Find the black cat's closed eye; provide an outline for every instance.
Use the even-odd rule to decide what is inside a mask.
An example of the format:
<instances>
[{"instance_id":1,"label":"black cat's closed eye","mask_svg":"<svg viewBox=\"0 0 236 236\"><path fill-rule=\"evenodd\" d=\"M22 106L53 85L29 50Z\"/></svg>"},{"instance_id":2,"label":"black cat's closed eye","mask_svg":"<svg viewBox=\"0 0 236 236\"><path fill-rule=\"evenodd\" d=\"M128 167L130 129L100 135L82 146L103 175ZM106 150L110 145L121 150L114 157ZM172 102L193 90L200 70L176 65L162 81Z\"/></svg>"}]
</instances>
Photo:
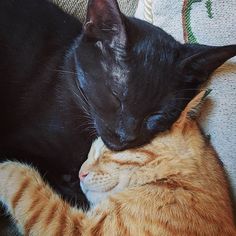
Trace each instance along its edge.
<instances>
[{"instance_id":1,"label":"black cat's closed eye","mask_svg":"<svg viewBox=\"0 0 236 236\"><path fill-rule=\"evenodd\" d=\"M148 116L145 120L146 126L148 130L155 130L157 128L159 121L163 119L164 114L160 112L156 112L158 113L155 113L151 115Z\"/></svg>"}]
</instances>

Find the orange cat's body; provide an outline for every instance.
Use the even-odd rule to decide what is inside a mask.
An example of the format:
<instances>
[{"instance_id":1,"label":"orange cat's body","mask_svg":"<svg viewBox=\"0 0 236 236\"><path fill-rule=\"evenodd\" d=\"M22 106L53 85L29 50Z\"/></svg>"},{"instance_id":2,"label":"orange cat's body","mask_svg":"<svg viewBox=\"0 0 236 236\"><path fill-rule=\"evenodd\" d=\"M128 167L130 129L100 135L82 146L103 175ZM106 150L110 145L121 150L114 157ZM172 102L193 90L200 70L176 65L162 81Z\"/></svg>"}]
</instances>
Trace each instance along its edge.
<instances>
[{"instance_id":1,"label":"orange cat's body","mask_svg":"<svg viewBox=\"0 0 236 236\"><path fill-rule=\"evenodd\" d=\"M94 195L98 194L92 188L94 179L99 183L107 194L105 199L101 198L98 202L94 201L95 206L87 212L71 207L66 203L47 186L36 171L29 167L18 163L8 162L0 164L0 197L2 201L6 205L22 232L26 235L52 236L57 235L67 236L82 235L105 235L110 236L123 235L158 235L162 236L173 235L189 236L194 235L223 235L236 235L235 227L233 221L232 210L228 192L228 187L224 173L216 154L209 143L205 140L200 131L197 124L194 120L189 119L189 113L200 97L196 97L188 106L179 119L169 131L157 136L150 144L136 149L113 153L104 146L100 146L99 153L94 144L91 150L89 158L82 167L82 171L88 174L93 172L88 180L84 179L84 188L90 189ZM112 188L106 187L103 179L108 175L109 170L115 174L110 174L111 181L107 184L114 183ZM96 154L100 156L93 159Z\"/></svg>"}]
</instances>

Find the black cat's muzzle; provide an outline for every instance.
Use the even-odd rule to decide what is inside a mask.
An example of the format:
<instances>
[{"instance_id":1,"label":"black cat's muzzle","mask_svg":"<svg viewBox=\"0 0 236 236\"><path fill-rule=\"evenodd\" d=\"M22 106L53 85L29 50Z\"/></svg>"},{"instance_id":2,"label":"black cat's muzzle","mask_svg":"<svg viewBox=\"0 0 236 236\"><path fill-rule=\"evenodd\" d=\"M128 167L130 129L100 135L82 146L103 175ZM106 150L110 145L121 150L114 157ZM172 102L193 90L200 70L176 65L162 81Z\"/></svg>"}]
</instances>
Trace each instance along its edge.
<instances>
[{"instance_id":1,"label":"black cat's muzzle","mask_svg":"<svg viewBox=\"0 0 236 236\"><path fill-rule=\"evenodd\" d=\"M104 140L102 137L103 141L108 148L114 151L121 151L136 147L141 146L143 144L143 140L137 138L131 141L120 142L119 140L114 140L113 138L112 142L107 140Z\"/></svg>"}]
</instances>

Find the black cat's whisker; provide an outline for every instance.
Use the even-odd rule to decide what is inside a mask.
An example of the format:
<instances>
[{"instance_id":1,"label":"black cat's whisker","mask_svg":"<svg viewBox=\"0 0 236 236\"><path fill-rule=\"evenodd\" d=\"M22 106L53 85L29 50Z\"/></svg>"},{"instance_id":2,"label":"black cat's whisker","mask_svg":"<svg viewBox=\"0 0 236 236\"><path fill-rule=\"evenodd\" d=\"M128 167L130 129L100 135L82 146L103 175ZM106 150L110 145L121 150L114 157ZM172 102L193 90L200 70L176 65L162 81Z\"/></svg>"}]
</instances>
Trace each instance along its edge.
<instances>
[{"instance_id":1,"label":"black cat's whisker","mask_svg":"<svg viewBox=\"0 0 236 236\"><path fill-rule=\"evenodd\" d=\"M88 119L86 120L92 121L92 117L88 114L86 113L80 116L83 116L81 117Z\"/></svg>"},{"instance_id":2,"label":"black cat's whisker","mask_svg":"<svg viewBox=\"0 0 236 236\"><path fill-rule=\"evenodd\" d=\"M88 119L91 120L92 118L90 113L88 109L89 108L87 108L83 106L82 106L84 113L84 115L83 116Z\"/></svg>"},{"instance_id":3,"label":"black cat's whisker","mask_svg":"<svg viewBox=\"0 0 236 236\"><path fill-rule=\"evenodd\" d=\"M203 89L183 89L176 91L170 94L175 95L182 92L187 91L200 91L198 92L203 91Z\"/></svg>"},{"instance_id":4,"label":"black cat's whisker","mask_svg":"<svg viewBox=\"0 0 236 236\"><path fill-rule=\"evenodd\" d=\"M182 112L184 109L179 108L175 107L173 107L171 115L173 112L179 111ZM168 114L169 114L169 113L168 112Z\"/></svg>"},{"instance_id":5,"label":"black cat's whisker","mask_svg":"<svg viewBox=\"0 0 236 236\"><path fill-rule=\"evenodd\" d=\"M98 136L97 132L90 132L89 135L90 138L97 138Z\"/></svg>"},{"instance_id":6,"label":"black cat's whisker","mask_svg":"<svg viewBox=\"0 0 236 236\"><path fill-rule=\"evenodd\" d=\"M79 126L79 128L84 128L84 126L86 130L86 128L90 128L94 129L94 124L90 122L83 122L85 123L81 123Z\"/></svg>"},{"instance_id":7,"label":"black cat's whisker","mask_svg":"<svg viewBox=\"0 0 236 236\"><path fill-rule=\"evenodd\" d=\"M78 80L76 80L76 82L77 88L82 96L82 97L85 102L89 107L89 102L82 89L81 88ZM74 53L74 59L77 65L79 64L78 60L77 55L78 54ZM80 96L76 93L75 92L76 96ZM76 72L77 75L80 75L78 74L80 73Z\"/></svg>"},{"instance_id":8,"label":"black cat's whisker","mask_svg":"<svg viewBox=\"0 0 236 236\"><path fill-rule=\"evenodd\" d=\"M93 131L89 132L89 136L90 138L97 137L98 137L97 133L95 132L91 132Z\"/></svg>"},{"instance_id":9,"label":"black cat's whisker","mask_svg":"<svg viewBox=\"0 0 236 236\"><path fill-rule=\"evenodd\" d=\"M91 133L97 133L97 132L94 126L90 126L88 127L87 128L87 130ZM85 128L85 129L86 129L86 128Z\"/></svg>"},{"instance_id":10,"label":"black cat's whisker","mask_svg":"<svg viewBox=\"0 0 236 236\"><path fill-rule=\"evenodd\" d=\"M92 120L91 115L89 112L88 108L86 107L82 104L80 104L81 107L84 113L85 114L82 114L78 115L78 119L79 118L83 117L90 120L91 118Z\"/></svg>"},{"instance_id":11,"label":"black cat's whisker","mask_svg":"<svg viewBox=\"0 0 236 236\"><path fill-rule=\"evenodd\" d=\"M80 123L82 124L79 124L77 128L82 128L86 131L90 132L94 132L97 133L96 130L95 124L94 120L90 119L91 120L85 120L87 121Z\"/></svg>"},{"instance_id":12,"label":"black cat's whisker","mask_svg":"<svg viewBox=\"0 0 236 236\"><path fill-rule=\"evenodd\" d=\"M197 89L192 88L188 89L182 89L176 92L189 91L203 91L203 89Z\"/></svg>"},{"instance_id":13,"label":"black cat's whisker","mask_svg":"<svg viewBox=\"0 0 236 236\"><path fill-rule=\"evenodd\" d=\"M74 114L73 117L80 120L84 120L82 119L85 118L89 120L92 120L91 114L86 110L83 109L85 109L83 106L82 110L85 112L78 114Z\"/></svg>"},{"instance_id":14,"label":"black cat's whisker","mask_svg":"<svg viewBox=\"0 0 236 236\"><path fill-rule=\"evenodd\" d=\"M181 113L183 110L180 109L175 107L175 109L170 113L164 112L162 115L163 118L167 120L171 117L177 118L176 117L176 115L172 112L177 111L179 111Z\"/></svg>"},{"instance_id":15,"label":"black cat's whisker","mask_svg":"<svg viewBox=\"0 0 236 236\"><path fill-rule=\"evenodd\" d=\"M79 96L76 92L72 90L73 94L82 101L82 103L80 102L79 104L83 110L86 114L87 115L90 117L91 115L89 111L89 104L86 98L81 91L82 97ZM81 92L80 88L79 89Z\"/></svg>"},{"instance_id":16,"label":"black cat's whisker","mask_svg":"<svg viewBox=\"0 0 236 236\"><path fill-rule=\"evenodd\" d=\"M93 122L88 122L88 124L87 128L88 128L93 131L96 131L95 123Z\"/></svg>"},{"instance_id":17,"label":"black cat's whisker","mask_svg":"<svg viewBox=\"0 0 236 236\"><path fill-rule=\"evenodd\" d=\"M74 91L72 91L74 94L75 95L80 99L81 99L87 104L85 105L89 105L89 104L88 100L79 86L77 86L77 87L79 91L82 96L80 96Z\"/></svg>"},{"instance_id":18,"label":"black cat's whisker","mask_svg":"<svg viewBox=\"0 0 236 236\"><path fill-rule=\"evenodd\" d=\"M205 89L184 89L177 91L172 94L175 95L182 92L186 92L191 91L200 92L204 90ZM192 98L192 97L191 96L191 98Z\"/></svg>"},{"instance_id":19,"label":"black cat's whisker","mask_svg":"<svg viewBox=\"0 0 236 236\"><path fill-rule=\"evenodd\" d=\"M78 75L78 73L76 72L63 70L55 69L51 70L53 71L67 74L71 74Z\"/></svg>"},{"instance_id":20,"label":"black cat's whisker","mask_svg":"<svg viewBox=\"0 0 236 236\"><path fill-rule=\"evenodd\" d=\"M171 100L191 100L190 96L189 98L174 98Z\"/></svg>"},{"instance_id":21,"label":"black cat's whisker","mask_svg":"<svg viewBox=\"0 0 236 236\"><path fill-rule=\"evenodd\" d=\"M89 102L87 98L84 94L82 90L79 86L76 87L79 89L80 93L82 96L84 100L88 105L89 103Z\"/></svg>"},{"instance_id":22,"label":"black cat's whisker","mask_svg":"<svg viewBox=\"0 0 236 236\"><path fill-rule=\"evenodd\" d=\"M74 119L77 120L77 124L75 128L81 128L89 126L93 126L93 121L91 117L84 115L86 114L82 114L79 116L73 116Z\"/></svg>"},{"instance_id":23,"label":"black cat's whisker","mask_svg":"<svg viewBox=\"0 0 236 236\"><path fill-rule=\"evenodd\" d=\"M95 139L93 138L98 137L98 135L96 131L93 127L88 127L84 129L86 130L88 135L89 135L89 138Z\"/></svg>"},{"instance_id":24,"label":"black cat's whisker","mask_svg":"<svg viewBox=\"0 0 236 236\"><path fill-rule=\"evenodd\" d=\"M80 124L82 125L79 125L75 128L81 129L81 127L84 131L88 132L91 128L92 130L92 127L88 127L87 123L86 125L84 124Z\"/></svg>"}]
</instances>

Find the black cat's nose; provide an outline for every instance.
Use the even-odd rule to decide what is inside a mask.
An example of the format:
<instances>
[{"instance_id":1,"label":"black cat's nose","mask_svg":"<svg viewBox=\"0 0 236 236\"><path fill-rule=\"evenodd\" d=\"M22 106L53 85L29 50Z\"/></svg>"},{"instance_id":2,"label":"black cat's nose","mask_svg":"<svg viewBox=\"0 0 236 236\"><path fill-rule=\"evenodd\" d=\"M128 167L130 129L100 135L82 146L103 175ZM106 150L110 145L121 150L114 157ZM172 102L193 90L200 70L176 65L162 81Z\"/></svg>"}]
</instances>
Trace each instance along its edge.
<instances>
[{"instance_id":1,"label":"black cat's nose","mask_svg":"<svg viewBox=\"0 0 236 236\"><path fill-rule=\"evenodd\" d=\"M135 141L137 139L137 135L136 135L133 133L126 131L126 132L122 129L120 129L116 131L116 134L121 144L128 143Z\"/></svg>"},{"instance_id":2,"label":"black cat's nose","mask_svg":"<svg viewBox=\"0 0 236 236\"><path fill-rule=\"evenodd\" d=\"M120 142L123 143L127 143L134 142L136 140L136 136L132 135L128 135L124 136L121 136L120 138Z\"/></svg>"}]
</instances>

